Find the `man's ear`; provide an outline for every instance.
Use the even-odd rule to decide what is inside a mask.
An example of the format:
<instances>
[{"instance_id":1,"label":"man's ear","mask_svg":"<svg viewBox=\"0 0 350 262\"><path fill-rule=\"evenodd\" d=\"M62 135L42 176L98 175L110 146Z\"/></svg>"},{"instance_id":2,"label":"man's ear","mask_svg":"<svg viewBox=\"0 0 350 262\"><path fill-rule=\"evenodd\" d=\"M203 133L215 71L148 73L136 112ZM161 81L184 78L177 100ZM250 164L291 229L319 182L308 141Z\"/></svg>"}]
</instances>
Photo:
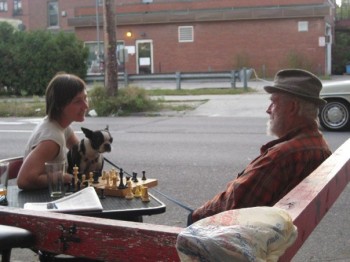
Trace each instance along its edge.
<instances>
[{"instance_id":1,"label":"man's ear","mask_svg":"<svg viewBox=\"0 0 350 262\"><path fill-rule=\"evenodd\" d=\"M299 101L295 100L292 100L289 104L289 111L288 111L290 114L290 116L294 116L299 114L300 106L300 105Z\"/></svg>"}]
</instances>

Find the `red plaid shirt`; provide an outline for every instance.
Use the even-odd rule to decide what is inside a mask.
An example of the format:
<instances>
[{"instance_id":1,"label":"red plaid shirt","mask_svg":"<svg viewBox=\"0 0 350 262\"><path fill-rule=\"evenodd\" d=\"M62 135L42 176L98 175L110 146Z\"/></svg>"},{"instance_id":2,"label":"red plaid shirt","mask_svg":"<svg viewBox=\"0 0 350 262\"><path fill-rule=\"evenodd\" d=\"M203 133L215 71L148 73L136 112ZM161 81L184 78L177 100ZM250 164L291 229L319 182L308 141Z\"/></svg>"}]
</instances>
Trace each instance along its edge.
<instances>
[{"instance_id":1,"label":"red plaid shirt","mask_svg":"<svg viewBox=\"0 0 350 262\"><path fill-rule=\"evenodd\" d=\"M227 184L226 191L218 194L212 199L196 210L192 214L192 222L228 210L248 207L261 206L272 206L277 202L314 170L327 158L332 154L327 144L322 135L318 130L317 125L311 127L307 126L292 131L284 137L274 140L261 147L261 155L251 162L244 171L239 174L237 178Z\"/></svg>"}]
</instances>

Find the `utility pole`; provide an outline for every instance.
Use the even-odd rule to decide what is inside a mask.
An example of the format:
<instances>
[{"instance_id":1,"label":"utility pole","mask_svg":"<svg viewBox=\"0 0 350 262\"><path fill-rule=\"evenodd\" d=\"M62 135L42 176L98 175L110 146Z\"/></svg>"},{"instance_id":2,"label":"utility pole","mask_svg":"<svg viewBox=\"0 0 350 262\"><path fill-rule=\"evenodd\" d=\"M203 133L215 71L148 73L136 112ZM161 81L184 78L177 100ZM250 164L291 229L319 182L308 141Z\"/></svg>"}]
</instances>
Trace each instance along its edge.
<instances>
[{"instance_id":1,"label":"utility pole","mask_svg":"<svg viewBox=\"0 0 350 262\"><path fill-rule=\"evenodd\" d=\"M115 5L115 0L104 0L103 3L104 36L105 63L105 86L107 90L108 95L113 96L117 95L118 89L118 70L116 48L116 28Z\"/></svg>"}]
</instances>

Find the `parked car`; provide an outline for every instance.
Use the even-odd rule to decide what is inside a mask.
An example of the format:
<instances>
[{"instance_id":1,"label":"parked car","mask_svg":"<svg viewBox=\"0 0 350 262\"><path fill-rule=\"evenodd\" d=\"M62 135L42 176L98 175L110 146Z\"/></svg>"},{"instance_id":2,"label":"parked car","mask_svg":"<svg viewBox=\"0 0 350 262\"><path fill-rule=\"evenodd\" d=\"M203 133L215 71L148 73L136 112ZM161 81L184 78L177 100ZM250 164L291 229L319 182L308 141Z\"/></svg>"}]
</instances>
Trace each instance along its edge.
<instances>
[{"instance_id":1,"label":"parked car","mask_svg":"<svg viewBox=\"0 0 350 262\"><path fill-rule=\"evenodd\" d=\"M346 81L342 81L323 84L323 88L321 92L321 97L327 101L327 104L321 108L319 116L320 125L327 130L340 131L349 130L350 126L350 80Z\"/></svg>"}]
</instances>

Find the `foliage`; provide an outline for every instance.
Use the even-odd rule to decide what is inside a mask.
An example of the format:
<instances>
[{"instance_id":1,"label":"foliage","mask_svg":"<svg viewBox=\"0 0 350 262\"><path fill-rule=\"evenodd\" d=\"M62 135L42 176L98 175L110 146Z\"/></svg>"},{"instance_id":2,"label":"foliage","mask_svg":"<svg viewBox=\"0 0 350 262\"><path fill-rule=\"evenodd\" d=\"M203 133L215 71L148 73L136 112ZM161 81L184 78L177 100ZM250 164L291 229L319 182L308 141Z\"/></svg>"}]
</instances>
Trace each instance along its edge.
<instances>
[{"instance_id":1,"label":"foliage","mask_svg":"<svg viewBox=\"0 0 350 262\"><path fill-rule=\"evenodd\" d=\"M233 69L237 70L245 67L248 68L252 67L251 66L250 63L249 54L244 52L242 52L237 54L236 54L234 59L233 68Z\"/></svg>"},{"instance_id":2,"label":"foliage","mask_svg":"<svg viewBox=\"0 0 350 262\"><path fill-rule=\"evenodd\" d=\"M312 71L312 63L302 54L295 51L290 51L287 55L287 67L290 68L295 68L304 69L310 71Z\"/></svg>"},{"instance_id":3,"label":"foliage","mask_svg":"<svg viewBox=\"0 0 350 262\"><path fill-rule=\"evenodd\" d=\"M153 111L158 109L158 105L157 101L151 99L147 94L145 90L137 87L129 86L128 87L119 89L117 96L109 96L106 89L101 86L96 86L91 90L89 92L89 107L95 110L99 116L122 115L129 115L127 114L138 112Z\"/></svg>"},{"instance_id":4,"label":"foliage","mask_svg":"<svg viewBox=\"0 0 350 262\"><path fill-rule=\"evenodd\" d=\"M0 24L0 89L6 90L8 94L21 95L43 95L47 85L52 77L59 72L65 72L75 74L85 79L87 69L86 61L88 56L88 49L84 47L83 42L77 39L73 33L67 33L63 32L55 33L48 31L41 30L29 32L20 31L16 31L8 24L4 22Z\"/></svg>"},{"instance_id":5,"label":"foliage","mask_svg":"<svg viewBox=\"0 0 350 262\"><path fill-rule=\"evenodd\" d=\"M349 32L345 31L346 32L338 31L337 31L335 35L335 44L333 45L332 54L332 68L333 74L342 74L345 72L346 66L350 61L350 37Z\"/></svg>"}]
</instances>

